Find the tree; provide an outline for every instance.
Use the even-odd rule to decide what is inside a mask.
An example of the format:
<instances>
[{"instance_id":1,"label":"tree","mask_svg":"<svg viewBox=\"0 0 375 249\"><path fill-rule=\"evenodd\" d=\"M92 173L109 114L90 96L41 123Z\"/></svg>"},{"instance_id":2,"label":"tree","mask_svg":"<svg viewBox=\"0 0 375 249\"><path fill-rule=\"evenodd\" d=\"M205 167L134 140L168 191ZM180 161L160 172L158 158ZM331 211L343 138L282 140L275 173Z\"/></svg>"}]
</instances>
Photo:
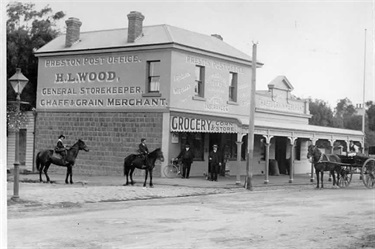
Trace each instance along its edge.
<instances>
[{"instance_id":1,"label":"tree","mask_svg":"<svg viewBox=\"0 0 375 249\"><path fill-rule=\"evenodd\" d=\"M375 133L375 103L372 101L368 101L366 104L367 108L366 115L367 113L368 121L368 126L369 130L374 131Z\"/></svg>"},{"instance_id":2,"label":"tree","mask_svg":"<svg viewBox=\"0 0 375 249\"><path fill-rule=\"evenodd\" d=\"M356 130L362 130L362 116L357 114L357 110L352 103L350 99L346 98L339 100L335 109L335 112L334 117L337 121L338 123L342 124L342 128Z\"/></svg>"},{"instance_id":3,"label":"tree","mask_svg":"<svg viewBox=\"0 0 375 249\"><path fill-rule=\"evenodd\" d=\"M23 73L29 80L29 82L22 93L21 97L23 101L29 102L32 106L22 106L23 109L30 109L36 106L37 72L38 64L38 59L33 55L34 50L38 49L53 39L60 34L60 30L57 27L57 22L65 16L65 13L61 11L53 13L51 8L48 5L39 11L35 9L35 4L30 3L12 2L7 5L7 14L8 18L6 23L7 57L7 78L9 79L15 72L17 68L21 68ZM7 100L15 100L15 94L12 87L8 81L7 86Z\"/></svg>"},{"instance_id":4,"label":"tree","mask_svg":"<svg viewBox=\"0 0 375 249\"><path fill-rule=\"evenodd\" d=\"M316 100L309 99L309 107L310 113L312 116L309 120L309 124L314 125L323 126L327 126L332 127L334 123L333 120L333 113L326 101L316 99Z\"/></svg>"}]
</instances>

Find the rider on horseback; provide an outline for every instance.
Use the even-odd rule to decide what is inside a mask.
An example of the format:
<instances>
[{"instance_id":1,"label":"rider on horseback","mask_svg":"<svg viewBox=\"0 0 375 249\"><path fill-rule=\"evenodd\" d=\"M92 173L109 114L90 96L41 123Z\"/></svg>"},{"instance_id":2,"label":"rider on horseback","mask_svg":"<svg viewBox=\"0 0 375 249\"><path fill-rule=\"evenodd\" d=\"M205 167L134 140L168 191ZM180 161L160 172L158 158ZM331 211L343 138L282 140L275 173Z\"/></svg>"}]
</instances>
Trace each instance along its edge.
<instances>
[{"instance_id":1,"label":"rider on horseback","mask_svg":"<svg viewBox=\"0 0 375 249\"><path fill-rule=\"evenodd\" d=\"M65 138L65 136L64 135L60 135L58 139L57 146L56 144L55 151L56 153L61 155L61 156L63 163L63 164L67 164L66 158L67 152L66 146L64 145L63 141Z\"/></svg>"},{"instance_id":2,"label":"rider on horseback","mask_svg":"<svg viewBox=\"0 0 375 249\"><path fill-rule=\"evenodd\" d=\"M139 145L139 150L138 150L143 161L146 162L147 156L149 153L149 152L148 148L146 144L146 140L147 139L143 138L142 137L141 142Z\"/></svg>"}]
</instances>

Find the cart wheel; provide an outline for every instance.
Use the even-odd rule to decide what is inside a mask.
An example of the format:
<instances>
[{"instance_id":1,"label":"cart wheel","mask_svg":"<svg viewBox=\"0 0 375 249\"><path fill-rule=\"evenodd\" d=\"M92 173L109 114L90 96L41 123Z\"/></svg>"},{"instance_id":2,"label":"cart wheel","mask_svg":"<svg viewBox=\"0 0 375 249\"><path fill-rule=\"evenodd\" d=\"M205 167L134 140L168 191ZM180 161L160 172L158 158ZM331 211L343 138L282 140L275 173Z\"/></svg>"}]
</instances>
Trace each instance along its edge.
<instances>
[{"instance_id":1,"label":"cart wheel","mask_svg":"<svg viewBox=\"0 0 375 249\"><path fill-rule=\"evenodd\" d=\"M171 164L170 164L166 166L163 171L165 176L168 178L173 178L177 176L178 175L178 171L177 167Z\"/></svg>"},{"instance_id":2,"label":"cart wheel","mask_svg":"<svg viewBox=\"0 0 375 249\"><path fill-rule=\"evenodd\" d=\"M340 188L344 188L349 186L352 179L353 173L353 172L347 169L343 169L341 172L339 181L338 182Z\"/></svg>"},{"instance_id":3,"label":"cart wheel","mask_svg":"<svg viewBox=\"0 0 375 249\"><path fill-rule=\"evenodd\" d=\"M371 158L368 158L364 163L362 167L361 176L362 176L362 180L365 186L370 189L375 187L375 159Z\"/></svg>"}]
</instances>

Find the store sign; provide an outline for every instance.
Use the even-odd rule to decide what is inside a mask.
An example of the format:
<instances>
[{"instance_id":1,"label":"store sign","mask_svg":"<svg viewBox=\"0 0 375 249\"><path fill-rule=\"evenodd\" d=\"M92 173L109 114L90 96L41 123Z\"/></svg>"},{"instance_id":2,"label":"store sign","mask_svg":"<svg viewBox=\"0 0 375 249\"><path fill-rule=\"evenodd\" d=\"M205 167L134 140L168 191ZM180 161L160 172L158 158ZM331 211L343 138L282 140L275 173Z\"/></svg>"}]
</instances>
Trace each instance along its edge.
<instances>
[{"instance_id":1,"label":"store sign","mask_svg":"<svg viewBox=\"0 0 375 249\"><path fill-rule=\"evenodd\" d=\"M187 117L175 116L171 116L171 132L195 132L218 133L237 133L238 128L236 124L231 122L206 119Z\"/></svg>"}]
</instances>

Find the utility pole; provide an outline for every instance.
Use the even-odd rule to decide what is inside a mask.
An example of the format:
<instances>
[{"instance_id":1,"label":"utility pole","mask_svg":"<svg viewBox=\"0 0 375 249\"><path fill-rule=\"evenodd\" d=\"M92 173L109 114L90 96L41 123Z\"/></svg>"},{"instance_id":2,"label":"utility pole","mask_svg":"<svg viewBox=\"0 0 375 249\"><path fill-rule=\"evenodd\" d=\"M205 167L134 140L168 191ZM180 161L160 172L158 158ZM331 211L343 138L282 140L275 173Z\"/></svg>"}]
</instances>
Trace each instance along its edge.
<instances>
[{"instance_id":1,"label":"utility pole","mask_svg":"<svg viewBox=\"0 0 375 249\"><path fill-rule=\"evenodd\" d=\"M366 114L365 107L365 87L366 69L366 35L367 29L365 29L365 33L364 50L364 67L363 84L363 104L362 109L363 107L362 125L362 132L365 133L365 118Z\"/></svg>"},{"instance_id":2,"label":"utility pole","mask_svg":"<svg viewBox=\"0 0 375 249\"><path fill-rule=\"evenodd\" d=\"M256 81L256 73L257 61L256 57L257 43L253 42L252 71L251 87L250 92L250 107L249 124L247 152L247 156L246 173L247 173L245 183L245 188L252 191L253 190L252 181L252 173L251 164L253 159L254 145L254 127L255 107L255 103Z\"/></svg>"}]
</instances>

